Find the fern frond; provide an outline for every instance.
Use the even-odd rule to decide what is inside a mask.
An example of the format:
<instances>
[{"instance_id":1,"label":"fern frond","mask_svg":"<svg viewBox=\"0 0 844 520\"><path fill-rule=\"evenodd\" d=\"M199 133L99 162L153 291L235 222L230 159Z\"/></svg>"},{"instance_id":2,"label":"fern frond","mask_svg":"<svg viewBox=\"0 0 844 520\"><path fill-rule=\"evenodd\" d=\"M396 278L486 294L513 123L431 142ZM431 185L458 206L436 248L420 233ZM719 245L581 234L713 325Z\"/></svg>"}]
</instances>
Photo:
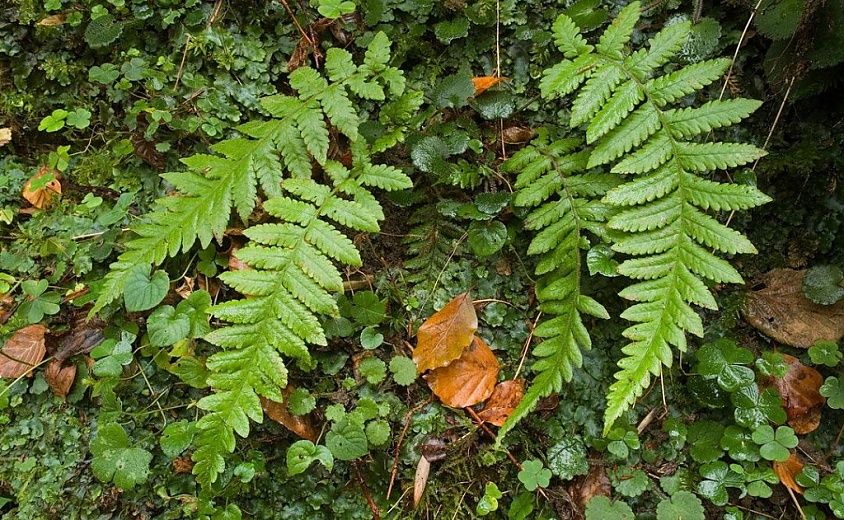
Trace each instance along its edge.
<instances>
[{"instance_id":1,"label":"fern frond","mask_svg":"<svg viewBox=\"0 0 844 520\"><path fill-rule=\"evenodd\" d=\"M742 99L712 101L696 107L670 107L674 103L693 94L720 78L730 63L724 58L692 64L663 75L659 69L677 53L691 31L688 22L671 24L651 39L647 49L630 49L629 38L641 9L638 1L626 6L594 47L586 43L573 21L562 15L554 24L557 40L568 42L563 50L567 58L549 69L543 93L546 97L562 96L576 89L592 71L596 71L574 97L572 127L586 123L586 141L595 145L585 165L591 167L609 164L613 173L633 175L625 183L608 190L602 202L618 209L606 223L613 232L613 250L630 256L618 266L619 273L638 281L621 292L622 297L636 302L621 315L634 323L623 334L631 341L623 348L616 379L610 389L605 417L605 431L629 408L665 366L672 366L673 349L686 350L686 334L703 335L703 325L692 305L713 309L717 306L705 283L741 283L741 275L717 254L755 253L755 248L744 236L722 224L705 211L748 209L771 200L753 187L716 182L699 175L751 163L765 153L750 144L692 141L698 136L740 122L759 107L759 101ZM561 71L578 71L579 64L589 64L589 69L564 81L555 77Z\"/></svg>"},{"instance_id":2,"label":"fern frond","mask_svg":"<svg viewBox=\"0 0 844 520\"><path fill-rule=\"evenodd\" d=\"M268 200L263 208L279 222L258 225L243 231L251 243L237 252L238 256L250 269L222 273L221 281L244 295L244 299L226 302L213 307L210 313L227 324L211 332L204 339L223 349L208 358L209 384L215 392L198 401L198 407L209 412L197 422L200 433L199 449L194 453L194 472L204 484L213 483L223 468L223 456L234 449L233 432L243 437L249 435L249 421L262 422L260 397L282 401L281 391L287 384L287 371L283 358L292 358L306 368L312 364L306 344L326 345L326 340L317 315L338 315L334 293L342 290L342 277L334 262L357 266L361 264L360 256L352 243L338 227L359 231L378 231L377 219L371 215L384 216L368 189L375 186L390 190L410 188L411 180L396 168L370 164L367 146L356 141L352 146L354 164L351 169L329 159L324 166L332 182L326 186L309 179L292 178L281 181L282 195Z\"/></svg>"},{"instance_id":3,"label":"fern frond","mask_svg":"<svg viewBox=\"0 0 844 520\"><path fill-rule=\"evenodd\" d=\"M582 313L601 318L609 317L603 306L593 299L581 293L580 286L582 248L586 239L585 230L596 231L607 215L607 207L596 199L621 182L616 175L579 173L585 169L588 153L573 151L582 143L577 139L553 139L547 129L539 129L538 137L504 163L503 170L517 174L515 206L533 208L524 221L525 228L536 232L528 248L529 254L541 255L535 273L542 275L536 292L540 311L547 317L535 328L534 335L542 340L532 352L538 359L532 367L536 374L523 399L499 431L499 440L535 407L540 399L561 390L564 382L572 379L574 369L582 365L582 350L591 348L591 340L582 319Z\"/></svg>"},{"instance_id":4,"label":"fern frond","mask_svg":"<svg viewBox=\"0 0 844 520\"><path fill-rule=\"evenodd\" d=\"M349 98L350 92L360 98L381 100L385 98L385 86L394 96L402 96L404 89L404 78L398 70L388 66L389 42L385 34L380 33L373 38L360 67L353 63L351 54L341 49L329 49L326 54L325 68L329 76L328 80L309 67L300 67L290 74L289 81L298 95L274 95L261 100L262 107L273 117L269 120L249 122L236 127L243 136L222 141L211 147L215 155L199 154L181 160L190 171L163 174L164 178L176 188L177 193L158 200L153 211L130 229L137 236L126 243L126 249L111 266L91 314L96 313L121 296L129 274L136 265L159 265L167 258L189 250L197 243L206 248L213 238L221 239L233 211L245 222L256 205L259 187L268 197L280 194L280 182L286 171L291 177L310 178L313 160L322 165L326 164L329 144L328 122L353 142L358 140L359 116ZM342 206L337 211L350 209Z\"/></svg>"}]
</instances>

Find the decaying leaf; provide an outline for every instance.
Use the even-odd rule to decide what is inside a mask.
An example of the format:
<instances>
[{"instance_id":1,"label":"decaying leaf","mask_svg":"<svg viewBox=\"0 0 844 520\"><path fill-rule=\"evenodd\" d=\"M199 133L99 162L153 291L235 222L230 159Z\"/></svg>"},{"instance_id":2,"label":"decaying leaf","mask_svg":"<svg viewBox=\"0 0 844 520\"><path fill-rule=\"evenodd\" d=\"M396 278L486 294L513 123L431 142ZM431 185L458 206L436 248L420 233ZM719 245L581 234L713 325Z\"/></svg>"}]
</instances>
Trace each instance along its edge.
<instances>
[{"instance_id":1,"label":"decaying leaf","mask_svg":"<svg viewBox=\"0 0 844 520\"><path fill-rule=\"evenodd\" d=\"M420 456L414 479L414 486L413 499L414 507L417 506L425 490L430 471L431 464L425 456Z\"/></svg>"},{"instance_id":2,"label":"decaying leaf","mask_svg":"<svg viewBox=\"0 0 844 520\"><path fill-rule=\"evenodd\" d=\"M838 341L844 334L844 300L829 306L819 305L809 300L803 293L802 285L806 270L775 269L761 276L748 295L744 313L746 321L759 330L776 341L795 347L806 348L821 340Z\"/></svg>"},{"instance_id":3,"label":"decaying leaf","mask_svg":"<svg viewBox=\"0 0 844 520\"><path fill-rule=\"evenodd\" d=\"M611 484L603 464L598 463L591 465L587 474L582 481L574 481L580 484L576 489L572 490L572 494L581 512L585 511L586 504L595 496L611 496Z\"/></svg>"},{"instance_id":4,"label":"decaying leaf","mask_svg":"<svg viewBox=\"0 0 844 520\"><path fill-rule=\"evenodd\" d=\"M495 386L492 394L482 410L478 414L479 418L487 422L497 426L502 426L507 419L519 403L524 395L524 381L520 380L510 380L499 383Z\"/></svg>"},{"instance_id":5,"label":"decaying leaf","mask_svg":"<svg viewBox=\"0 0 844 520\"><path fill-rule=\"evenodd\" d=\"M287 399L294 389L292 385L288 385L283 391L283 395L285 399L284 403L275 402L262 397L261 402L264 411L268 417L304 439L316 442L317 438L317 431L311 421L310 415L297 416L289 412L287 408Z\"/></svg>"},{"instance_id":6,"label":"decaying leaf","mask_svg":"<svg viewBox=\"0 0 844 520\"><path fill-rule=\"evenodd\" d=\"M166 166L166 157L156 149L154 142L146 140L142 133L134 134L130 137L135 155L152 167L157 170L163 170ZM144 124L144 128L148 125Z\"/></svg>"},{"instance_id":7,"label":"decaying leaf","mask_svg":"<svg viewBox=\"0 0 844 520\"><path fill-rule=\"evenodd\" d=\"M42 361L46 352L45 341L46 326L35 324L19 329L8 339L0 352L0 377L7 378L17 378L29 372L30 378L32 374L31 369Z\"/></svg>"},{"instance_id":8,"label":"decaying leaf","mask_svg":"<svg viewBox=\"0 0 844 520\"><path fill-rule=\"evenodd\" d=\"M11 128L5 127L0 129L0 147L4 146L10 142L12 138L12 132Z\"/></svg>"},{"instance_id":9,"label":"decaying leaf","mask_svg":"<svg viewBox=\"0 0 844 520\"><path fill-rule=\"evenodd\" d=\"M782 484L796 493L803 494L803 488L796 483L795 477L800 473L803 468L803 463L795 453L791 453L788 459L785 462L773 461L773 469Z\"/></svg>"},{"instance_id":10,"label":"decaying leaf","mask_svg":"<svg viewBox=\"0 0 844 520\"><path fill-rule=\"evenodd\" d=\"M782 356L788 368L786 374L781 378L770 378L765 381L765 385L774 387L780 394L788 419L788 423L798 435L812 432L820 426L821 413L825 400L819 390L824 381L823 376L815 369L804 365L795 357L783 354Z\"/></svg>"},{"instance_id":11,"label":"decaying leaf","mask_svg":"<svg viewBox=\"0 0 844 520\"><path fill-rule=\"evenodd\" d=\"M77 370L76 365L72 364L63 366L62 361L54 358L47 366L44 375L45 379L52 391L54 395L63 398L67 396L72 386L75 379Z\"/></svg>"},{"instance_id":12,"label":"decaying leaf","mask_svg":"<svg viewBox=\"0 0 844 520\"><path fill-rule=\"evenodd\" d=\"M75 324L70 333L61 338L57 350L53 355L55 359L61 362L77 354L87 354L96 346L104 340L104 335L102 329L96 326L92 322L85 321Z\"/></svg>"},{"instance_id":13,"label":"decaying leaf","mask_svg":"<svg viewBox=\"0 0 844 520\"><path fill-rule=\"evenodd\" d=\"M435 437L427 440L419 445L419 452L430 462L434 462L445 459L447 452L447 444L443 439Z\"/></svg>"},{"instance_id":14,"label":"decaying leaf","mask_svg":"<svg viewBox=\"0 0 844 520\"><path fill-rule=\"evenodd\" d=\"M59 172L46 166L42 166L35 175L28 180L24 186L22 196L33 206L38 209L43 209L49 206L54 199L62 194L62 188L59 179Z\"/></svg>"},{"instance_id":15,"label":"decaying leaf","mask_svg":"<svg viewBox=\"0 0 844 520\"><path fill-rule=\"evenodd\" d=\"M450 407L459 408L475 405L489 398L493 391L499 370L499 362L487 344L480 337L475 337L473 343L458 359L447 366L435 369L425 376L429 386L435 395L445 404Z\"/></svg>"},{"instance_id":16,"label":"decaying leaf","mask_svg":"<svg viewBox=\"0 0 844 520\"><path fill-rule=\"evenodd\" d=\"M519 144L528 142L537 134L532 128L521 126L511 126L503 129L502 136L505 143L512 144Z\"/></svg>"},{"instance_id":17,"label":"decaying leaf","mask_svg":"<svg viewBox=\"0 0 844 520\"><path fill-rule=\"evenodd\" d=\"M413 353L413 359L416 364L419 373L445 366L461 356L465 349L471 344L478 325L477 317L470 294L466 292L457 296L420 326L417 336L417 345Z\"/></svg>"},{"instance_id":18,"label":"decaying leaf","mask_svg":"<svg viewBox=\"0 0 844 520\"><path fill-rule=\"evenodd\" d=\"M39 21L36 25L41 26L48 27L52 27L59 26L64 24L66 20L66 15L61 13L45 17Z\"/></svg>"},{"instance_id":19,"label":"decaying leaf","mask_svg":"<svg viewBox=\"0 0 844 520\"><path fill-rule=\"evenodd\" d=\"M472 78L472 82L474 87L474 95L476 96L481 94L490 88L502 82L508 78L497 76L483 76Z\"/></svg>"}]
</instances>

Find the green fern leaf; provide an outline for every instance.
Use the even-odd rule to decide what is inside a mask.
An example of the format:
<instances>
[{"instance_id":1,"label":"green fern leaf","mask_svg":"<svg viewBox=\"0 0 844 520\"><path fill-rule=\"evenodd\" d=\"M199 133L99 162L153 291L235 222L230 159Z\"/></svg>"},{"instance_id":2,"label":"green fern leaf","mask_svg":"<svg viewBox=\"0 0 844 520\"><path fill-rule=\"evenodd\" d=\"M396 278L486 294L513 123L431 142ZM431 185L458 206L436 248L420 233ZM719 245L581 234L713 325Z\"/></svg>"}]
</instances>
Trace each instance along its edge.
<instances>
[{"instance_id":1,"label":"green fern leaf","mask_svg":"<svg viewBox=\"0 0 844 520\"><path fill-rule=\"evenodd\" d=\"M709 171L734 168L757 160L765 153L750 144L691 141L697 136L738 123L759 107L759 101L742 99L712 101L696 107L677 108L669 106L719 79L731 63L728 59L716 59L689 65L663 75L659 69L678 52L691 31L688 22L669 25L649 40L649 49L632 50L628 44L640 7L636 1L623 10L593 48L583 41L564 48L566 59L551 67L542 92L548 98L570 93L582 83L582 78L557 79L558 72L578 70L574 63L586 63L609 81L601 85L597 73L574 95L572 126L587 123L586 140L594 145L586 166L610 164L612 173L633 175L626 182L608 190L602 201L615 209L607 222L615 251L630 256L618 266L618 273L638 281L621 292L622 297L637 302L621 315L633 323L623 334L631 341L622 350L623 356L607 399L605 431L639 398L655 376L672 363L673 349L686 350L686 334L703 335L703 325L692 305L713 309L716 305L706 283L742 283L738 271L714 253L735 254L757 252L749 240L704 211L749 209L770 200L753 187L717 182L698 176ZM542 178L535 175L524 199L534 202L546 194L551 186L542 186ZM562 15L555 24L574 39L580 33L571 21ZM553 251L553 240L568 243L560 232L544 238L538 250ZM550 211L537 217L538 224L548 225L537 237L554 226ZM563 276L564 287L571 283ZM569 367L563 359L563 372Z\"/></svg>"},{"instance_id":2,"label":"green fern leaf","mask_svg":"<svg viewBox=\"0 0 844 520\"><path fill-rule=\"evenodd\" d=\"M616 175L583 174L588 154L574 151L580 142L576 139L554 139L547 129L540 129L538 137L532 143L515 154L502 166L505 171L517 173L515 205L534 208L525 219L525 227L536 232L528 248L529 255L541 255L535 272L542 277L536 292L540 309L547 317L535 328L534 335L543 340L532 351L537 359L532 368L536 374L523 399L499 431L499 442L517 423L534 409L541 398L560 391L564 382L572 378L573 370L582 364L581 350L591 348L591 340L582 319L582 313L608 319L607 311L593 299L581 294L580 285L582 255L581 251L585 238L585 230L602 226L606 214L596 210L590 197L601 196L620 182Z\"/></svg>"}]
</instances>

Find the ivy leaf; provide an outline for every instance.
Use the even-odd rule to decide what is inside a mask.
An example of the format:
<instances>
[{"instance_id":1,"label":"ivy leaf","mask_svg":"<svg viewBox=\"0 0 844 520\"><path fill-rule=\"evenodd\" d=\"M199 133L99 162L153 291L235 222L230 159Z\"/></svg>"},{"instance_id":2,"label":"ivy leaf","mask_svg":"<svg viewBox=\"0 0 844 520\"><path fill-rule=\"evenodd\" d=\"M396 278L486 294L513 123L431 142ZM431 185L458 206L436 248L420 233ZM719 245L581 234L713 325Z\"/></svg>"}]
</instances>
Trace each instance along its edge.
<instances>
[{"instance_id":1,"label":"ivy leaf","mask_svg":"<svg viewBox=\"0 0 844 520\"><path fill-rule=\"evenodd\" d=\"M586 506L585 513L586 520L636 520L631 508L624 501L612 501L607 497L598 495L590 499Z\"/></svg>"},{"instance_id":2,"label":"ivy leaf","mask_svg":"<svg viewBox=\"0 0 844 520\"><path fill-rule=\"evenodd\" d=\"M167 425L163 431L159 443L162 450L169 458L175 458L188 448L193 441L195 430L195 423L185 420L181 420Z\"/></svg>"},{"instance_id":3,"label":"ivy leaf","mask_svg":"<svg viewBox=\"0 0 844 520\"><path fill-rule=\"evenodd\" d=\"M124 290L124 303L127 311L134 312L148 310L159 304L166 295L169 289L169 279L166 272L157 269L150 278L150 265L137 265L128 273Z\"/></svg>"},{"instance_id":4,"label":"ivy leaf","mask_svg":"<svg viewBox=\"0 0 844 520\"><path fill-rule=\"evenodd\" d=\"M343 418L336 423L326 435L325 441L327 446L334 458L345 461L349 461L362 457L368 452L369 448L366 434L362 425L347 418Z\"/></svg>"},{"instance_id":5,"label":"ivy leaf","mask_svg":"<svg viewBox=\"0 0 844 520\"><path fill-rule=\"evenodd\" d=\"M417 376L416 365L412 359L402 356L395 356L390 360L389 368L395 382L402 386L409 386L415 381Z\"/></svg>"},{"instance_id":6,"label":"ivy leaf","mask_svg":"<svg viewBox=\"0 0 844 520\"><path fill-rule=\"evenodd\" d=\"M553 474L563 480L569 480L579 475L583 475L587 474L589 470L589 466L586 449L582 441L576 437L565 437L548 449L547 456L548 464L550 469Z\"/></svg>"},{"instance_id":7,"label":"ivy leaf","mask_svg":"<svg viewBox=\"0 0 844 520\"><path fill-rule=\"evenodd\" d=\"M657 520L705 520L705 512L701 502L693 493L686 491L678 491L669 498L661 501L657 506Z\"/></svg>"},{"instance_id":8,"label":"ivy leaf","mask_svg":"<svg viewBox=\"0 0 844 520\"><path fill-rule=\"evenodd\" d=\"M361 361L358 368L360 375L365 378L370 385L375 385L383 381L386 376L386 364L380 359L376 357L369 357Z\"/></svg>"},{"instance_id":9,"label":"ivy leaf","mask_svg":"<svg viewBox=\"0 0 844 520\"><path fill-rule=\"evenodd\" d=\"M165 305L157 308L149 317L147 323L147 328L151 345L157 347L162 347L171 345L187 337L190 332L191 325L188 316L181 313L177 313L175 308L169 305Z\"/></svg>"},{"instance_id":10,"label":"ivy leaf","mask_svg":"<svg viewBox=\"0 0 844 520\"><path fill-rule=\"evenodd\" d=\"M102 481L106 482L113 481L115 485L125 490L131 489L136 485L146 481L149 470L149 465L152 459L152 454L144 449L131 446L130 441L123 427L117 423L110 423L99 426L96 438L91 442L91 451L94 456L91 466L95 476Z\"/></svg>"},{"instance_id":11,"label":"ivy leaf","mask_svg":"<svg viewBox=\"0 0 844 520\"><path fill-rule=\"evenodd\" d=\"M334 458L331 452L326 446L316 445L312 442L308 440L300 440L293 443L287 450L287 464L288 474L291 476L305 472L314 461L318 461L329 471L333 470Z\"/></svg>"},{"instance_id":12,"label":"ivy leaf","mask_svg":"<svg viewBox=\"0 0 844 520\"><path fill-rule=\"evenodd\" d=\"M754 381L755 377L753 369L742 365L751 364L754 360L753 353L746 349L738 347L735 342L728 339L722 339L704 345L695 353L698 360L696 371L701 375L708 378L715 378L720 386L726 391L731 392Z\"/></svg>"},{"instance_id":13,"label":"ivy leaf","mask_svg":"<svg viewBox=\"0 0 844 520\"><path fill-rule=\"evenodd\" d=\"M522 468L518 474L518 478L528 491L533 491L540 487L544 488L548 486L552 475L551 470L545 468L542 462L538 460L533 459L522 462Z\"/></svg>"},{"instance_id":14,"label":"ivy leaf","mask_svg":"<svg viewBox=\"0 0 844 520\"><path fill-rule=\"evenodd\" d=\"M475 221L471 223L468 229L468 242L471 249L474 254L480 257L487 257L499 251L505 245L507 238L507 230L505 225L501 222L496 220L484 222L482 221Z\"/></svg>"},{"instance_id":15,"label":"ivy leaf","mask_svg":"<svg viewBox=\"0 0 844 520\"><path fill-rule=\"evenodd\" d=\"M844 274L839 267L831 265L821 265L812 267L808 269L803 280L803 291L807 298L820 305L832 305L840 300L844 299L844 287L842 287L842 281L844 281Z\"/></svg>"},{"instance_id":16,"label":"ivy leaf","mask_svg":"<svg viewBox=\"0 0 844 520\"><path fill-rule=\"evenodd\" d=\"M620 467L610 473L611 480L616 491L621 494L628 497L636 497L644 493L650 484L650 480L647 474L643 471L639 469L632 469L628 467Z\"/></svg>"},{"instance_id":17,"label":"ivy leaf","mask_svg":"<svg viewBox=\"0 0 844 520\"><path fill-rule=\"evenodd\" d=\"M844 409L844 380L840 380L837 376L829 376L819 390L821 395L827 398L827 405L833 409Z\"/></svg>"}]
</instances>

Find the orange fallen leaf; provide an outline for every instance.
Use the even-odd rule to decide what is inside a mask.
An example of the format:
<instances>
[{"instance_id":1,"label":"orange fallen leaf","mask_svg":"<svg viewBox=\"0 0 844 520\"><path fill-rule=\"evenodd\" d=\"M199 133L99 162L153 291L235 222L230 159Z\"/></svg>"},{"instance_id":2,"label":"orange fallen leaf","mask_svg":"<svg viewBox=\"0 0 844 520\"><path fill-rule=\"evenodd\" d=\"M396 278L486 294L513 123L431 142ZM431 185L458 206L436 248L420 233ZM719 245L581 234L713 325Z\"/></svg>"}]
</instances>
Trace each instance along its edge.
<instances>
[{"instance_id":1,"label":"orange fallen leaf","mask_svg":"<svg viewBox=\"0 0 844 520\"><path fill-rule=\"evenodd\" d=\"M58 172L50 167L42 166L35 175L27 181L22 192L22 196L33 206L38 209L43 209L49 206L53 199L62 193L61 185L58 179Z\"/></svg>"},{"instance_id":2,"label":"orange fallen leaf","mask_svg":"<svg viewBox=\"0 0 844 520\"><path fill-rule=\"evenodd\" d=\"M502 426L507 419L522 399L524 392L524 382L521 380L510 380L499 383L495 386L492 394L482 410L478 413L478 417L483 420L496 426Z\"/></svg>"},{"instance_id":3,"label":"orange fallen leaf","mask_svg":"<svg viewBox=\"0 0 844 520\"><path fill-rule=\"evenodd\" d=\"M71 364L66 366L62 366L62 361L54 358L47 366L44 375L46 381L53 392L57 397L65 398L68 394L72 386L76 376L77 369L75 365Z\"/></svg>"},{"instance_id":4,"label":"orange fallen leaf","mask_svg":"<svg viewBox=\"0 0 844 520\"><path fill-rule=\"evenodd\" d=\"M585 511L586 504L595 496L610 496L612 488L603 463L591 464L588 473L573 493L575 500L581 511Z\"/></svg>"},{"instance_id":5,"label":"orange fallen leaf","mask_svg":"<svg viewBox=\"0 0 844 520\"><path fill-rule=\"evenodd\" d=\"M477 316L470 296L467 292L457 296L420 326L417 336L417 346L413 352L413 359L416 364L419 373L445 366L461 356L464 351L471 343L478 326Z\"/></svg>"},{"instance_id":6,"label":"orange fallen leaf","mask_svg":"<svg viewBox=\"0 0 844 520\"><path fill-rule=\"evenodd\" d=\"M294 389L292 385L288 385L282 392L286 402L280 403L261 397L262 408L269 418L277 422L292 432L298 435L304 439L316 442L317 438L317 432L310 419L310 415L297 416L291 413L287 408L287 399Z\"/></svg>"},{"instance_id":7,"label":"orange fallen leaf","mask_svg":"<svg viewBox=\"0 0 844 520\"><path fill-rule=\"evenodd\" d=\"M430 463L425 456L420 456L419 462L418 462L414 479L413 503L415 508L417 506L425 490L430 471L431 464Z\"/></svg>"},{"instance_id":8,"label":"orange fallen leaf","mask_svg":"<svg viewBox=\"0 0 844 520\"><path fill-rule=\"evenodd\" d=\"M820 423L821 412L826 399L818 392L824 381L823 376L815 369L804 365L795 357L783 354L782 357L788 368L786 374L781 378L769 378L764 381L765 386L772 386L779 392L788 418L788 423L798 435L809 433L817 429Z\"/></svg>"},{"instance_id":9,"label":"orange fallen leaf","mask_svg":"<svg viewBox=\"0 0 844 520\"><path fill-rule=\"evenodd\" d=\"M500 83L507 78L503 77L495 76L481 76L472 78L472 82L474 87L474 95L476 96L481 94L490 88Z\"/></svg>"},{"instance_id":10,"label":"orange fallen leaf","mask_svg":"<svg viewBox=\"0 0 844 520\"><path fill-rule=\"evenodd\" d=\"M19 329L8 339L0 352L0 377L9 378L17 378L27 373L31 377L31 369L37 365L43 359L46 352L45 343L45 335L47 328L39 323Z\"/></svg>"},{"instance_id":11,"label":"orange fallen leaf","mask_svg":"<svg viewBox=\"0 0 844 520\"><path fill-rule=\"evenodd\" d=\"M480 337L475 337L473 343L458 359L447 366L433 370L425 377L433 393L445 404L450 407L459 408L475 405L489 398L493 392L499 370L499 362L487 344Z\"/></svg>"},{"instance_id":12,"label":"orange fallen leaf","mask_svg":"<svg viewBox=\"0 0 844 520\"><path fill-rule=\"evenodd\" d=\"M803 490L801 486L797 484L795 479L796 475L800 473L803 468L803 464L795 453L791 453L788 459L783 462L773 461L773 469L782 484L796 493L803 494Z\"/></svg>"}]
</instances>

